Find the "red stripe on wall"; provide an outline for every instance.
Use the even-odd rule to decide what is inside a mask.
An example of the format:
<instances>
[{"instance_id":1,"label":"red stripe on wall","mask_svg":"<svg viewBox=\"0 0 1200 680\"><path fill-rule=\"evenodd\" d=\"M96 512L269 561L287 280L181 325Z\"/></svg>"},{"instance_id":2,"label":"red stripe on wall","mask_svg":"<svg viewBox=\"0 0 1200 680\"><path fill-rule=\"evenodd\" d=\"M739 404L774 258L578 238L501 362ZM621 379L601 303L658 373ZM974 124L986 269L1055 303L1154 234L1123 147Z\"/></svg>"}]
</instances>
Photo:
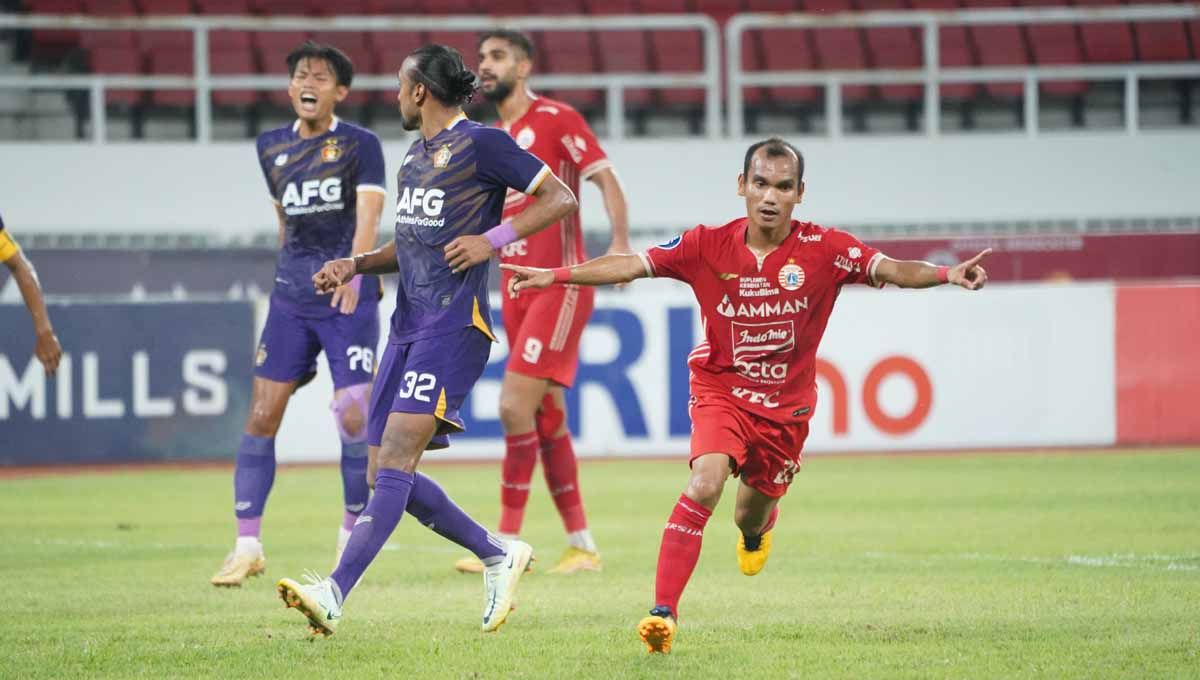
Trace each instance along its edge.
<instances>
[{"instance_id":1,"label":"red stripe on wall","mask_svg":"<svg viewBox=\"0 0 1200 680\"><path fill-rule=\"evenodd\" d=\"M1118 286L1116 293L1116 339L1117 437L1120 444L1149 443L1200 443L1200 285L1177 286Z\"/></svg>"}]
</instances>

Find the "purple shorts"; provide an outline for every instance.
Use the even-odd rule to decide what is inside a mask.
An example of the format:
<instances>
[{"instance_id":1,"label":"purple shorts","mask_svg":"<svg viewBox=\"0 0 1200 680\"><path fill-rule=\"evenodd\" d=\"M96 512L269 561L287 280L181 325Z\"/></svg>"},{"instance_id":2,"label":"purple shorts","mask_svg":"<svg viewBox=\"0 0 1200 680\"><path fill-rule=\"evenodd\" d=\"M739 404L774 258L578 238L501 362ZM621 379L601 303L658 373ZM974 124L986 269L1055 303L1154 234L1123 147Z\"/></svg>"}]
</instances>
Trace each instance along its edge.
<instances>
[{"instance_id":1,"label":"purple shorts","mask_svg":"<svg viewBox=\"0 0 1200 680\"><path fill-rule=\"evenodd\" d=\"M362 300L353 314L345 315L339 313L319 318L299 316L272 301L256 354L255 376L279 382L289 382L298 380L315 371L316 356L324 349L329 364L335 389L372 382L374 359L379 336L378 306L374 301Z\"/></svg>"},{"instance_id":2,"label":"purple shorts","mask_svg":"<svg viewBox=\"0 0 1200 680\"><path fill-rule=\"evenodd\" d=\"M459 413L463 401L483 372L491 349L492 340L474 327L465 327L452 333L402 344L389 343L380 362L372 393L368 419L368 445L379 447L390 412L434 415L438 420L438 430L427 448L438 449L449 446L449 434L464 431L464 425Z\"/></svg>"}]
</instances>

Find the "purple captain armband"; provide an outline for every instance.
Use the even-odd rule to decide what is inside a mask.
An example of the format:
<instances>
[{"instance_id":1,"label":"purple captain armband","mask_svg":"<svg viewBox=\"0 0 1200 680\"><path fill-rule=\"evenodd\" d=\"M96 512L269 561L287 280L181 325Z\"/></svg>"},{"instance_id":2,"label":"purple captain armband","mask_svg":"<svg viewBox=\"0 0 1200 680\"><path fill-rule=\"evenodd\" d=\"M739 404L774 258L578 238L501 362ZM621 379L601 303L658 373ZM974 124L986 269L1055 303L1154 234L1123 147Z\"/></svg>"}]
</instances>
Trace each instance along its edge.
<instances>
[{"instance_id":1,"label":"purple captain armband","mask_svg":"<svg viewBox=\"0 0 1200 680\"><path fill-rule=\"evenodd\" d=\"M496 251L519 239L511 221L505 221L484 233L485 237Z\"/></svg>"}]
</instances>

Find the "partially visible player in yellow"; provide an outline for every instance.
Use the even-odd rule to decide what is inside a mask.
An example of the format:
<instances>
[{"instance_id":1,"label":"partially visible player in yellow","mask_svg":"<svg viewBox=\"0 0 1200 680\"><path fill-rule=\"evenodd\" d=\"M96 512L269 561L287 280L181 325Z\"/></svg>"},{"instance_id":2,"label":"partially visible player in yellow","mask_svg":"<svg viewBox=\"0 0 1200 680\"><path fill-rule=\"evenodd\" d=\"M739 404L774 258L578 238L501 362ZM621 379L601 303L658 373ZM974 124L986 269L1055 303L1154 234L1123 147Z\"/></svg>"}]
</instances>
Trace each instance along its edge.
<instances>
[{"instance_id":1,"label":"partially visible player in yellow","mask_svg":"<svg viewBox=\"0 0 1200 680\"><path fill-rule=\"evenodd\" d=\"M37 275L33 265L5 230L2 217L0 217L0 261L7 266L19 289L32 318L36 337L35 354L44 367L47 374L53 374L57 368L62 354L62 349L55 334L46 309Z\"/></svg>"}]
</instances>

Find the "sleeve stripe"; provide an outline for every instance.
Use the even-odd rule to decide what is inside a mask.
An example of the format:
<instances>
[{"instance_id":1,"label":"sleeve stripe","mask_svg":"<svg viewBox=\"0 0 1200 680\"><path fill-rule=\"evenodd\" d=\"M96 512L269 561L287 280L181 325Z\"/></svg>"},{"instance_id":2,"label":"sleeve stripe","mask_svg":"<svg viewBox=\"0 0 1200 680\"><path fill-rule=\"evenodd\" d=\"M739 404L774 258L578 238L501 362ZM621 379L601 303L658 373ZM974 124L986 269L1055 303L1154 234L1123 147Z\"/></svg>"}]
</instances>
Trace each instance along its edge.
<instances>
[{"instance_id":1,"label":"sleeve stripe","mask_svg":"<svg viewBox=\"0 0 1200 680\"><path fill-rule=\"evenodd\" d=\"M385 194L387 193L386 188L375 184L360 184L356 186L356 191L363 192L372 192Z\"/></svg>"},{"instance_id":2,"label":"sleeve stripe","mask_svg":"<svg viewBox=\"0 0 1200 680\"><path fill-rule=\"evenodd\" d=\"M877 283L875 279L875 273L878 266L884 257L882 253L877 252L872 257L867 266L867 274L868 284L877 288L883 288L882 284Z\"/></svg>"},{"instance_id":3,"label":"sleeve stripe","mask_svg":"<svg viewBox=\"0 0 1200 680\"><path fill-rule=\"evenodd\" d=\"M582 170L580 172L580 180L587 180L593 175L603 170L608 169L613 167L613 163L608 158L603 158L592 163Z\"/></svg>"},{"instance_id":4,"label":"sleeve stripe","mask_svg":"<svg viewBox=\"0 0 1200 680\"><path fill-rule=\"evenodd\" d=\"M641 261L648 277L655 278L655 273L651 259L646 252L639 252L637 255Z\"/></svg>"},{"instance_id":5,"label":"sleeve stripe","mask_svg":"<svg viewBox=\"0 0 1200 680\"><path fill-rule=\"evenodd\" d=\"M531 195L535 193L540 187L543 182L548 176L552 174L549 167L547 165L543 164L542 168L535 176L523 192L524 194Z\"/></svg>"}]
</instances>

